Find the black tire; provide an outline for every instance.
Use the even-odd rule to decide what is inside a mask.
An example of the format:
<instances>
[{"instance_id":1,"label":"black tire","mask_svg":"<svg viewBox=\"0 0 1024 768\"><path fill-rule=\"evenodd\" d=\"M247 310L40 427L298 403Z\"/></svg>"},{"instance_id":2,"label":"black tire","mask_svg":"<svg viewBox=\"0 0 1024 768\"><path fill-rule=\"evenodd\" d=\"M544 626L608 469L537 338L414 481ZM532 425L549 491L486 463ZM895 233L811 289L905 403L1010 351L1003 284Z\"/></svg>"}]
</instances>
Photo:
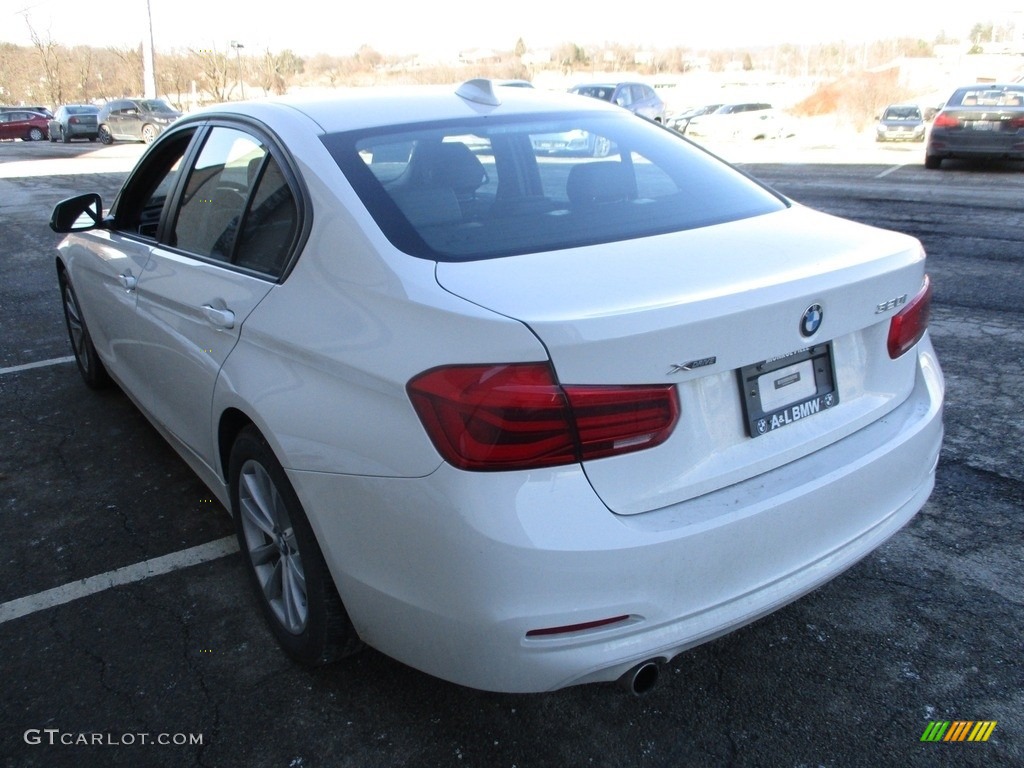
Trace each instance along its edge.
<instances>
[{"instance_id":1,"label":"black tire","mask_svg":"<svg viewBox=\"0 0 1024 768\"><path fill-rule=\"evenodd\" d=\"M85 384L92 389L103 389L110 386L111 379L97 353L92 341L73 288L64 270L59 269L58 277L66 326L77 366Z\"/></svg>"},{"instance_id":2,"label":"black tire","mask_svg":"<svg viewBox=\"0 0 1024 768\"><path fill-rule=\"evenodd\" d=\"M229 465L229 490L237 537L250 579L270 629L280 645L293 659L307 666L320 666L356 652L362 645L342 603L313 532L300 503L284 471L263 436L251 425L241 431L233 444Z\"/></svg>"},{"instance_id":3,"label":"black tire","mask_svg":"<svg viewBox=\"0 0 1024 768\"><path fill-rule=\"evenodd\" d=\"M57 140L57 135L52 131L50 131L49 136L49 141L54 144Z\"/></svg>"},{"instance_id":4,"label":"black tire","mask_svg":"<svg viewBox=\"0 0 1024 768\"><path fill-rule=\"evenodd\" d=\"M942 161L942 157L935 155L930 155L926 154L924 164L926 169L935 170L940 169Z\"/></svg>"},{"instance_id":5,"label":"black tire","mask_svg":"<svg viewBox=\"0 0 1024 768\"><path fill-rule=\"evenodd\" d=\"M98 128L98 138L102 144L109 145L113 143L113 137L107 125L100 125Z\"/></svg>"},{"instance_id":6,"label":"black tire","mask_svg":"<svg viewBox=\"0 0 1024 768\"><path fill-rule=\"evenodd\" d=\"M61 132L61 138L62 142L66 144L70 143L71 138L67 132L62 127Z\"/></svg>"}]
</instances>

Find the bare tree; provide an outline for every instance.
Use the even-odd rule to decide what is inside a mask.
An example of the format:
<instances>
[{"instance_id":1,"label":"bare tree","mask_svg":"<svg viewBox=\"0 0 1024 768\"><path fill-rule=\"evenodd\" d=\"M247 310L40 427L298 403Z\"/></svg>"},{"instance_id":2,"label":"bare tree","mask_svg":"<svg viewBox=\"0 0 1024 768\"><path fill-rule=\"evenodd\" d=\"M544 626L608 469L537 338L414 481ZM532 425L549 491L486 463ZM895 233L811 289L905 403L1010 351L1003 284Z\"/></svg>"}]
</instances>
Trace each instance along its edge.
<instances>
[{"instance_id":1,"label":"bare tree","mask_svg":"<svg viewBox=\"0 0 1024 768\"><path fill-rule=\"evenodd\" d=\"M105 88L110 96L124 96L141 95L143 84L143 66L141 44L133 47L111 47L107 49L114 62L114 69L103 77Z\"/></svg>"},{"instance_id":2,"label":"bare tree","mask_svg":"<svg viewBox=\"0 0 1024 768\"><path fill-rule=\"evenodd\" d=\"M203 90L211 95L215 101L220 102L227 101L230 93L234 89L236 81L234 69L226 53L219 51L215 48L208 49L190 49L193 58L197 63L203 85Z\"/></svg>"},{"instance_id":3,"label":"bare tree","mask_svg":"<svg viewBox=\"0 0 1024 768\"><path fill-rule=\"evenodd\" d=\"M38 77L35 73L38 67L30 50L8 43L0 43L0 102L7 104L16 104L24 102L27 98L27 87L31 84L33 76L38 83Z\"/></svg>"},{"instance_id":4,"label":"bare tree","mask_svg":"<svg viewBox=\"0 0 1024 768\"><path fill-rule=\"evenodd\" d=\"M77 46L70 51L70 64L74 74L73 88L75 101L90 101L98 88L94 85L95 73L94 49L88 46Z\"/></svg>"},{"instance_id":5,"label":"bare tree","mask_svg":"<svg viewBox=\"0 0 1024 768\"><path fill-rule=\"evenodd\" d=\"M265 94L282 94L286 92L290 78L303 72L304 66L303 60L288 49L276 55L267 49L262 59L254 62L258 81Z\"/></svg>"},{"instance_id":6,"label":"bare tree","mask_svg":"<svg viewBox=\"0 0 1024 768\"><path fill-rule=\"evenodd\" d=\"M52 40L48 32L45 38L38 33L26 14L25 20L28 27L32 44L37 53L43 74L43 81L45 92L44 97L48 99L51 105L56 106L64 103L61 46Z\"/></svg>"},{"instance_id":7,"label":"bare tree","mask_svg":"<svg viewBox=\"0 0 1024 768\"><path fill-rule=\"evenodd\" d=\"M159 81L158 86L178 108L183 108L192 97L192 88L195 83L197 75L195 63L189 51L174 51L168 54L160 54L157 58L157 67L159 74Z\"/></svg>"}]
</instances>

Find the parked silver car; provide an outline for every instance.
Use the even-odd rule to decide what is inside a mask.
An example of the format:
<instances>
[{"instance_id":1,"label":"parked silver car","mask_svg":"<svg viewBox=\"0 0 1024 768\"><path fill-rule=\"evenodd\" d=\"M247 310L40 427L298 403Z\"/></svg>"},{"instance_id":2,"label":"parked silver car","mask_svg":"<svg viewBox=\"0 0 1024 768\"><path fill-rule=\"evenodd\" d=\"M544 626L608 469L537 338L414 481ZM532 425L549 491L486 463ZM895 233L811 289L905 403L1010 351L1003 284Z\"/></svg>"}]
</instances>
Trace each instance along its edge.
<instances>
[{"instance_id":1,"label":"parked silver car","mask_svg":"<svg viewBox=\"0 0 1024 768\"><path fill-rule=\"evenodd\" d=\"M926 122L919 106L912 104L895 104L887 107L878 119L876 126L876 141L880 142L889 141L910 141L921 142L925 140Z\"/></svg>"},{"instance_id":2,"label":"parked silver car","mask_svg":"<svg viewBox=\"0 0 1024 768\"><path fill-rule=\"evenodd\" d=\"M76 138L87 139L94 142L98 137L98 118L99 108L93 105L83 104L64 105L58 108L53 118L49 120L49 138L51 142L61 141L67 143Z\"/></svg>"}]
</instances>

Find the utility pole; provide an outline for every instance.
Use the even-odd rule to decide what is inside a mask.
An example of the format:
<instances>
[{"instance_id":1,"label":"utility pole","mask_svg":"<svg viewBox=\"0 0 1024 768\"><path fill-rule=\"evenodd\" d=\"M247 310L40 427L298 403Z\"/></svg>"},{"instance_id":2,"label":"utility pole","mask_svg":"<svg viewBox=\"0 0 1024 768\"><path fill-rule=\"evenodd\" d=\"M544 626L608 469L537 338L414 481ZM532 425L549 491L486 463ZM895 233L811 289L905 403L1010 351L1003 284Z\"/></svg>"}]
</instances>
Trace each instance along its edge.
<instances>
[{"instance_id":1,"label":"utility pole","mask_svg":"<svg viewBox=\"0 0 1024 768\"><path fill-rule=\"evenodd\" d=\"M230 43L231 48L235 49L236 57L236 64L237 78L242 100L245 100L244 85L242 78L240 59L240 49L245 48L244 44L233 39Z\"/></svg>"},{"instance_id":2,"label":"utility pole","mask_svg":"<svg viewBox=\"0 0 1024 768\"><path fill-rule=\"evenodd\" d=\"M146 24L143 37L143 65L144 71L143 76L144 80L143 85L144 97L148 99L157 98L155 67L153 30L150 0L146 0Z\"/></svg>"}]
</instances>

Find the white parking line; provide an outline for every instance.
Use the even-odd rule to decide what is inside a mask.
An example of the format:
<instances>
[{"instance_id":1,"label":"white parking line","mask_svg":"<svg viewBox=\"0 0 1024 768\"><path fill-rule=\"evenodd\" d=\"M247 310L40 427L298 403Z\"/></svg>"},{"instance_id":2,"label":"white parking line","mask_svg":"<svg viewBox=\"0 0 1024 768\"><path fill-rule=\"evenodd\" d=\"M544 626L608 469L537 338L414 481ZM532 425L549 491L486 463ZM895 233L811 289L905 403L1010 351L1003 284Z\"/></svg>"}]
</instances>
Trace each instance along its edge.
<instances>
[{"instance_id":1,"label":"white parking line","mask_svg":"<svg viewBox=\"0 0 1024 768\"><path fill-rule=\"evenodd\" d=\"M0 375L4 375L28 370L73 362L75 358L71 355L66 357L56 358L47 360L4 368L0 368Z\"/></svg>"},{"instance_id":2,"label":"white parking line","mask_svg":"<svg viewBox=\"0 0 1024 768\"><path fill-rule=\"evenodd\" d=\"M122 585L136 582L184 568L218 559L238 551L237 539L232 535L221 539L180 551L120 568L38 593L0 604L0 624L43 610L67 603L80 598Z\"/></svg>"},{"instance_id":3,"label":"white parking line","mask_svg":"<svg viewBox=\"0 0 1024 768\"><path fill-rule=\"evenodd\" d=\"M884 178L886 176L903 168L907 164L901 164L892 166L875 176L876 179Z\"/></svg>"}]
</instances>

